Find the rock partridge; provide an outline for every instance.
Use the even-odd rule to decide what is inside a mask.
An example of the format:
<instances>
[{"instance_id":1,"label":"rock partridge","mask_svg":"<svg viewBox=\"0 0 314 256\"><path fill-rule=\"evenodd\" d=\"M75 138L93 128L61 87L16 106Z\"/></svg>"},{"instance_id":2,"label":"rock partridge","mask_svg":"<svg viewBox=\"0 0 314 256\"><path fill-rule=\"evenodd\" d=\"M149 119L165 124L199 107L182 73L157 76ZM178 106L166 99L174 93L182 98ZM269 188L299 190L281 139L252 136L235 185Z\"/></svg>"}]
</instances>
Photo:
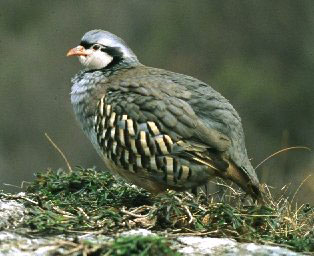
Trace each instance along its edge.
<instances>
[{"instance_id":1,"label":"rock partridge","mask_svg":"<svg viewBox=\"0 0 314 256\"><path fill-rule=\"evenodd\" d=\"M254 199L261 199L261 187L256 174L248 158L244 140L244 135L240 118L233 106L220 94L207 84L190 76L150 67L141 64L133 52L122 39L109 32L101 30L93 30L86 33L82 38L79 46L69 50L66 56L78 56L79 60L85 69L80 71L72 80L71 99L76 117L85 133L104 161L106 169L132 183L153 193L160 193L168 189L178 191L193 190L208 183L213 177L219 177L233 181Z\"/></svg>"}]
</instances>

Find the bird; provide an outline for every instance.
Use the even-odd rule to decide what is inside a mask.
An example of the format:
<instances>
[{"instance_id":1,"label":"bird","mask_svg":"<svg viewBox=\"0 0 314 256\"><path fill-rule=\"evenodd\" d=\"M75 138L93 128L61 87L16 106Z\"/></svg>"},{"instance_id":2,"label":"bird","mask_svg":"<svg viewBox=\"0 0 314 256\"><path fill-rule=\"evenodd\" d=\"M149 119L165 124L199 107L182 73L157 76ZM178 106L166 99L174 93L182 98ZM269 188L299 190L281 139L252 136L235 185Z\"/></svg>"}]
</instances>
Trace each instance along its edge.
<instances>
[{"instance_id":1,"label":"bird","mask_svg":"<svg viewBox=\"0 0 314 256\"><path fill-rule=\"evenodd\" d=\"M183 191L194 191L201 186L205 186L212 178L219 177L225 180L230 180L236 184L247 194L257 201L262 198L262 188L256 173L248 157L241 120L237 112L228 100L206 83L190 76L147 66L141 64L136 55L122 39L107 31L96 29L84 34L78 46L71 49L67 52L67 56L77 56L83 67L71 80L72 84L70 96L76 118L84 132L89 139L104 162L105 169L113 174L154 194L159 194L168 190Z\"/></svg>"}]
</instances>

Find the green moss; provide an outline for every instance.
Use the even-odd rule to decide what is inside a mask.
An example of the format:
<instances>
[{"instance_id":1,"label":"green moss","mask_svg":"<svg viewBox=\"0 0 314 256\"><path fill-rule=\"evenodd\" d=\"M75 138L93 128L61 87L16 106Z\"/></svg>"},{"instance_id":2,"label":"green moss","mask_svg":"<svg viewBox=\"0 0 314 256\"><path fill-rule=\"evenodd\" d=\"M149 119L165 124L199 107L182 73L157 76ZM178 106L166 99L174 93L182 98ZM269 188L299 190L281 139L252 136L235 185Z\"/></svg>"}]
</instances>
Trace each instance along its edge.
<instances>
[{"instance_id":1,"label":"green moss","mask_svg":"<svg viewBox=\"0 0 314 256\"><path fill-rule=\"evenodd\" d=\"M98 172L92 169L82 169L80 168L72 172L65 172L61 170L56 172L50 171L37 174L35 180L28 188L29 196L39 204L30 206L30 211L31 217L26 222L34 231L54 233L56 232L79 231L93 229L109 229L113 232L120 228L121 216L120 208L123 206L127 207L140 205L144 203L151 203L148 193L133 186L122 185L118 182L109 174L105 172Z\"/></svg>"},{"instance_id":2,"label":"green moss","mask_svg":"<svg viewBox=\"0 0 314 256\"><path fill-rule=\"evenodd\" d=\"M149 256L149 255L153 256L157 255L164 256L178 256L182 254L176 252L170 248L170 242L165 239L158 236L127 236L125 237L121 237L117 239L111 244L106 248L102 248L102 253L106 253L107 255L122 256Z\"/></svg>"},{"instance_id":3,"label":"green moss","mask_svg":"<svg viewBox=\"0 0 314 256\"><path fill-rule=\"evenodd\" d=\"M288 200L278 200L270 199L266 205L261 206L253 204L249 205L244 205L241 198L238 194L230 195L208 202L204 196L194 197L187 193L177 193L170 191L158 197L153 197L143 190L116 180L109 174L105 172L98 172L92 169L77 168L74 172L56 171L50 171L37 174L35 181L29 186L27 196L30 200L26 201L30 215L25 224L35 232L48 233L63 233L77 231L91 231L100 230L103 234L113 236L118 232L135 228L149 228L157 233L166 231L171 234L179 235L185 233L206 236L233 238L242 242L253 242L280 245L296 251L307 252L313 252L314 237L313 233L314 219L314 209L308 205L294 209ZM122 246L126 239L122 238L116 243ZM140 247L140 242L137 242L128 246ZM147 240L138 239L133 240L143 242ZM115 253L120 253L119 249Z\"/></svg>"}]
</instances>

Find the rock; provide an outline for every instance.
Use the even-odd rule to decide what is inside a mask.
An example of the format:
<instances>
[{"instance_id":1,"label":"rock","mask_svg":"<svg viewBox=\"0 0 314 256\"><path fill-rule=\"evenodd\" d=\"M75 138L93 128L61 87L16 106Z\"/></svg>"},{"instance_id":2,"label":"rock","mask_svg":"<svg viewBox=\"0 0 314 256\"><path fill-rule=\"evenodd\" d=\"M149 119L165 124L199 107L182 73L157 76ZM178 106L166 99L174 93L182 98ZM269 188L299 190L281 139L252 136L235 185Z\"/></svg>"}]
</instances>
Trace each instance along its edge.
<instances>
[{"instance_id":1,"label":"rock","mask_svg":"<svg viewBox=\"0 0 314 256\"><path fill-rule=\"evenodd\" d=\"M126 231L121 233L122 236L143 236L156 235L149 230L143 229L135 229L133 230Z\"/></svg>"},{"instance_id":2,"label":"rock","mask_svg":"<svg viewBox=\"0 0 314 256\"><path fill-rule=\"evenodd\" d=\"M0 230L6 229L13 228L17 227L19 224L23 222L25 214L25 209L24 205L13 200L0 200Z\"/></svg>"},{"instance_id":3,"label":"rock","mask_svg":"<svg viewBox=\"0 0 314 256\"><path fill-rule=\"evenodd\" d=\"M55 237L51 238L52 237L46 238L36 238L28 237L25 235L20 235L14 232L2 231L0 234L0 256L9 256L13 255L24 256L44 256L49 255L50 251L55 251L57 246L53 243L56 239Z\"/></svg>"},{"instance_id":4,"label":"rock","mask_svg":"<svg viewBox=\"0 0 314 256\"><path fill-rule=\"evenodd\" d=\"M251 255L266 256L298 256L303 254L296 253L287 249L275 246L261 245L256 244L252 243L239 243L232 239L220 238L207 238L188 236L180 237L176 240L184 246L177 250L184 255L213 255L230 256L234 255L247 256Z\"/></svg>"}]
</instances>

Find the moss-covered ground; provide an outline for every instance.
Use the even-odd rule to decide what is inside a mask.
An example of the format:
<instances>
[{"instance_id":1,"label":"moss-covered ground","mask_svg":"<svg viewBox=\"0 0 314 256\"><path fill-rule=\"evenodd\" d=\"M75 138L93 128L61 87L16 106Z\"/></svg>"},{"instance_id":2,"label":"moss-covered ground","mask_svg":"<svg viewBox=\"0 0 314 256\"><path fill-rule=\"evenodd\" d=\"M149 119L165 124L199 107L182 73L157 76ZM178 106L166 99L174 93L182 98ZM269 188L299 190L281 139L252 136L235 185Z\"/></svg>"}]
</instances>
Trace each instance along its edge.
<instances>
[{"instance_id":1,"label":"moss-covered ground","mask_svg":"<svg viewBox=\"0 0 314 256\"><path fill-rule=\"evenodd\" d=\"M268 199L265 205L250 204L244 203L243 195L231 189L223 195L207 197L201 193L196 197L188 193L176 193L171 191L159 196L152 196L146 191L117 180L106 172L98 172L93 169L86 169L78 168L72 172L64 171L47 171L38 173L35 180L28 186L26 196L22 200L27 206L30 218L26 218L25 227L30 228L33 234L62 234L80 232L96 232L113 237L120 232L136 228L144 228L152 230L161 236L135 237L118 237L114 240L101 246L85 245L78 245L84 248L88 248L92 255L180 255L168 247L172 243L164 237L170 238L181 235L190 235L233 238L241 242L252 242L266 244L277 245L301 252L314 252L314 208L309 205L296 206L291 204L288 199L282 196L277 199L272 198L271 194L266 187Z\"/></svg>"}]
</instances>

